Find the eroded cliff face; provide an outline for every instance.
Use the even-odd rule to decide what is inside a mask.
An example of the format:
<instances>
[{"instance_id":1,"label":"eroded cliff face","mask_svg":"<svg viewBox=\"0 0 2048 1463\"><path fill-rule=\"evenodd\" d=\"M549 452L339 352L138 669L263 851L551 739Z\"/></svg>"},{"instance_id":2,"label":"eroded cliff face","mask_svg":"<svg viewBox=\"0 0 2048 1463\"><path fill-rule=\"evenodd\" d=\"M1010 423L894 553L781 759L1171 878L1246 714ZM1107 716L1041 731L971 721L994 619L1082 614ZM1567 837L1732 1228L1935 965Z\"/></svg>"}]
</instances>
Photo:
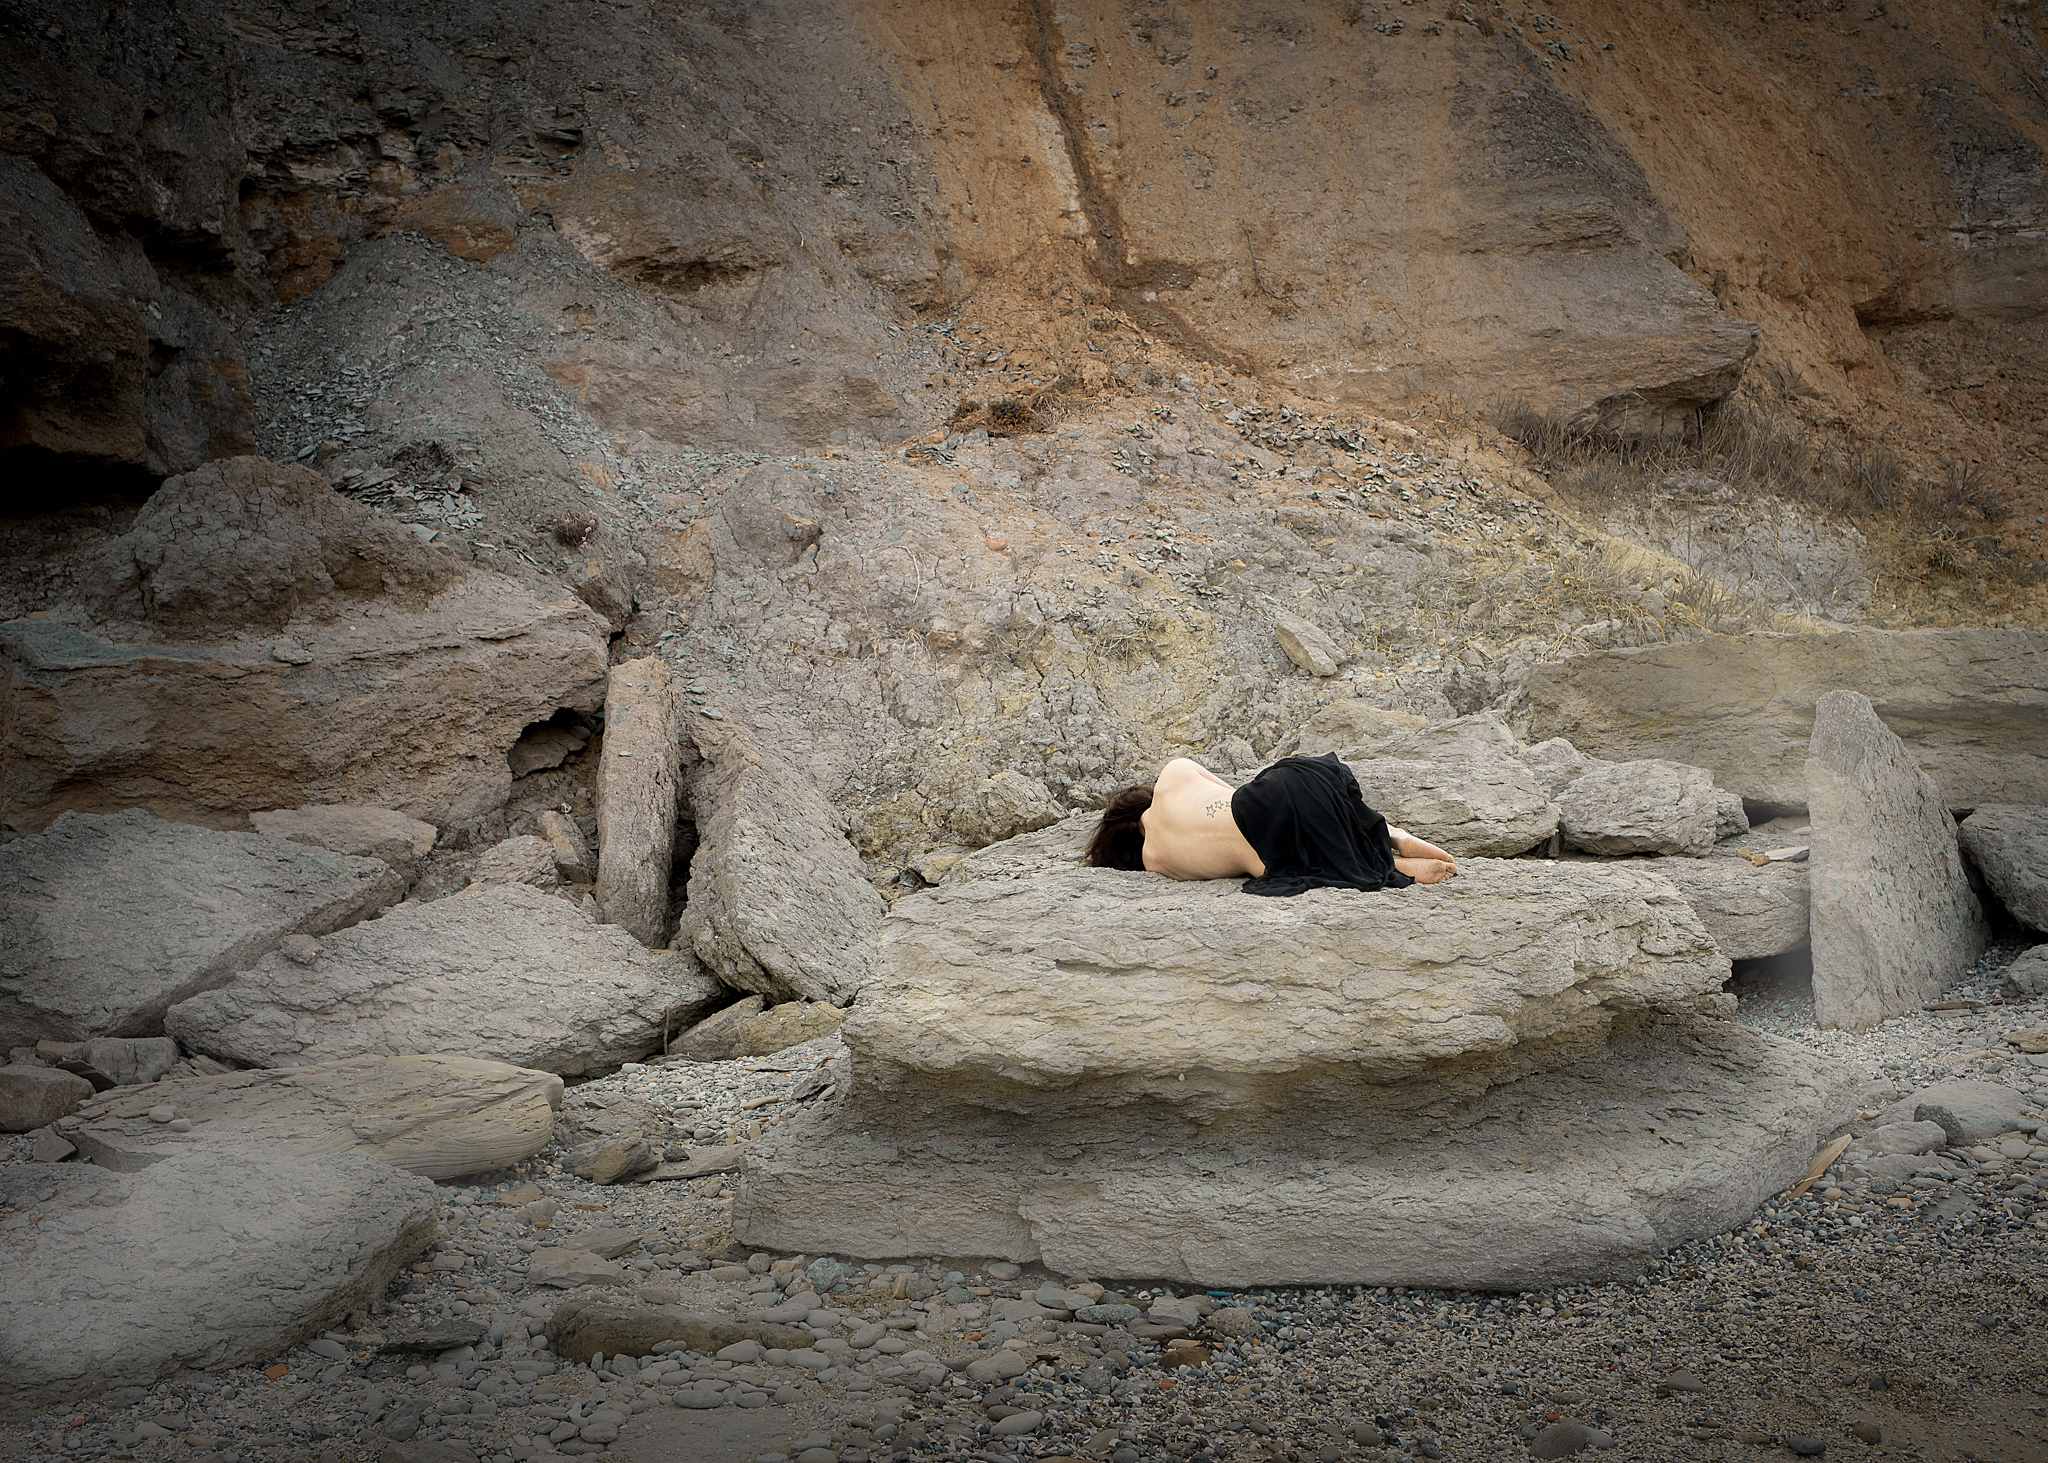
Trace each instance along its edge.
<instances>
[{"instance_id":1,"label":"eroded cliff face","mask_svg":"<svg viewBox=\"0 0 2048 1463\"><path fill-rule=\"evenodd\" d=\"M15 0L6 11L4 443L45 493L58 465L107 464L155 477L247 448L258 427L240 328L263 306L320 291L353 246L393 229L420 232L454 257L569 282L558 258L518 263L542 231L626 289L624 319L575 286L542 313L559 346L545 367L606 432L769 448L895 439L934 420L970 378L1101 380L1153 364L1243 373L1288 392L1373 410L1518 399L1603 428L1662 429L1733 390L1754 350L1812 415L2035 468L2043 279L2041 147L2048 134L2039 6L1993 0L1911 17L1817 3L1714 8L1577 3L1549 16L1498 6L1066 4L768 3L727 6L184 4L143 9ZM899 327L955 311L984 327L966 351L907 341Z\"/></svg>"}]
</instances>

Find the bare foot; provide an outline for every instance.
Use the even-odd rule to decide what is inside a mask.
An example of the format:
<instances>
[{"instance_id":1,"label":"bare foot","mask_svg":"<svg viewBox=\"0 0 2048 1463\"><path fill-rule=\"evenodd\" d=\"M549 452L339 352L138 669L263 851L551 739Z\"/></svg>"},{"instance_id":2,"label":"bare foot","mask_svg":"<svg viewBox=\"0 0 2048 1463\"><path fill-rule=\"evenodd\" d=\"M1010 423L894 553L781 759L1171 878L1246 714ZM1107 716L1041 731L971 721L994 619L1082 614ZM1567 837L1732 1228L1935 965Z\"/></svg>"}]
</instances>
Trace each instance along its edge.
<instances>
[{"instance_id":1,"label":"bare foot","mask_svg":"<svg viewBox=\"0 0 2048 1463\"><path fill-rule=\"evenodd\" d=\"M1395 868L1420 884L1431 884L1449 879L1457 873L1454 863L1446 859L1411 857L1397 857L1393 860Z\"/></svg>"},{"instance_id":2,"label":"bare foot","mask_svg":"<svg viewBox=\"0 0 2048 1463\"><path fill-rule=\"evenodd\" d=\"M1439 860L1451 865L1455 872L1455 859L1450 853L1434 845L1419 839L1405 830L1389 826L1390 839L1394 852L1398 855L1412 859Z\"/></svg>"}]
</instances>

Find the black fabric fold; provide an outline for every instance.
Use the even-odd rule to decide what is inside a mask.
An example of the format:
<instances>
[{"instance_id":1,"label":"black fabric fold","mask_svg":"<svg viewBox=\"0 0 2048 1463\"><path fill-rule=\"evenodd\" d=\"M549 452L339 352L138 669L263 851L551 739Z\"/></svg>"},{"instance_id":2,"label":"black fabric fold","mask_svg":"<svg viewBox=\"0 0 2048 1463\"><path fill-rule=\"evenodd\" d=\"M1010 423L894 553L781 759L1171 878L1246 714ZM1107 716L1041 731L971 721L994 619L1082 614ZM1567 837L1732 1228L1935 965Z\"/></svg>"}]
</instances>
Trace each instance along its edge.
<instances>
[{"instance_id":1,"label":"black fabric fold","mask_svg":"<svg viewBox=\"0 0 2048 1463\"><path fill-rule=\"evenodd\" d=\"M1290 756L1270 765L1232 795L1231 813L1239 829L1258 855L1267 872L1242 886L1245 893L1271 897L1292 897L1316 888L1341 887L1365 890L1407 886L1415 881L1395 868L1386 819L1365 804L1354 774L1333 752L1316 757Z\"/></svg>"}]
</instances>

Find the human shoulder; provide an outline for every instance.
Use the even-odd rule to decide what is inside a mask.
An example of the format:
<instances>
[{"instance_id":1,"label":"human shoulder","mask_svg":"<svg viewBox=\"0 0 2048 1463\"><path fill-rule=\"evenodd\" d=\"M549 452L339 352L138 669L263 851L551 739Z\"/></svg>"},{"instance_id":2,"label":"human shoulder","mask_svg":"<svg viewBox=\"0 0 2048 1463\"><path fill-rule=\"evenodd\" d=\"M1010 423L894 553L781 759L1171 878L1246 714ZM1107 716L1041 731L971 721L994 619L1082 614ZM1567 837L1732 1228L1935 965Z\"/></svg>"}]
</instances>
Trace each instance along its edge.
<instances>
[{"instance_id":1,"label":"human shoulder","mask_svg":"<svg viewBox=\"0 0 2048 1463\"><path fill-rule=\"evenodd\" d=\"M1161 770L1156 785L1164 786L1193 781L1207 781L1213 779L1213 775L1199 763L1189 758L1176 758L1168 762Z\"/></svg>"}]
</instances>

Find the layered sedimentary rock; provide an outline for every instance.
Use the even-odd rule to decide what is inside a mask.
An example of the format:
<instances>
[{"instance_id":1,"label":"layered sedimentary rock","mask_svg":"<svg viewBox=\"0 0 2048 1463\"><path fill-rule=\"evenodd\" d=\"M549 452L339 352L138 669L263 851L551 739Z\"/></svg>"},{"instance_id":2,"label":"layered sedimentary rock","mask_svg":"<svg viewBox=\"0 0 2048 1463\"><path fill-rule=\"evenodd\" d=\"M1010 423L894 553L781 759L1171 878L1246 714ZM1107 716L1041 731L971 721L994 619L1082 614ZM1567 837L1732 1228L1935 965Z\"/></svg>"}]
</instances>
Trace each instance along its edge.
<instances>
[{"instance_id":1,"label":"layered sedimentary rock","mask_svg":"<svg viewBox=\"0 0 2048 1463\"><path fill-rule=\"evenodd\" d=\"M1609 759L1670 758L1709 769L1717 784L1748 799L1789 808L1807 806L1806 759L1817 699L1836 689L1868 695L1878 715L1939 785L1951 810L1997 803L2048 804L2048 741L2040 733L2048 707L2048 635L2034 630L1980 630L1856 631L1822 635L1761 633L1583 655L1532 669L1525 681L1531 738L1567 737L1582 752Z\"/></svg>"},{"instance_id":2,"label":"layered sedimentary rock","mask_svg":"<svg viewBox=\"0 0 2048 1463\"><path fill-rule=\"evenodd\" d=\"M1290 900L1245 897L1235 881L1177 885L1145 874L1064 866L1065 826L963 860L940 889L900 901L882 927L876 973L849 1014L839 1098L752 1148L734 1221L746 1243L874 1255L990 1253L1079 1273L1232 1285L1315 1281L1508 1287L1633 1272L1665 1246L1724 1225L1798 1174L1853 1093L1849 1072L1715 1019L1728 964L1658 866L1469 860L1457 881L1375 894L1323 890Z\"/></svg>"}]
</instances>

